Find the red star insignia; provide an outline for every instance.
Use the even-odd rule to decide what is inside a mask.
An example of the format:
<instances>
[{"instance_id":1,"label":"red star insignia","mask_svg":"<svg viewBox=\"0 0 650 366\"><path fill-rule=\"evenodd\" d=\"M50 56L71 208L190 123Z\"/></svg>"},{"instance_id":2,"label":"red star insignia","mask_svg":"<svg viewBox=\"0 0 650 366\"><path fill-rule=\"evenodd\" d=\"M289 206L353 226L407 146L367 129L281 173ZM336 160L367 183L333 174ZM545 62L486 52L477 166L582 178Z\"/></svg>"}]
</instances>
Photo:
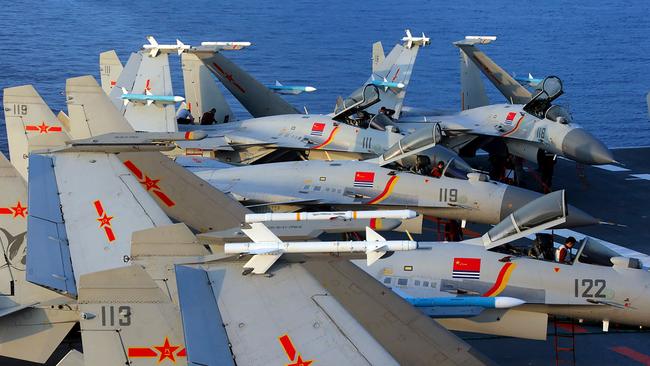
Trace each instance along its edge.
<instances>
[{"instance_id":1,"label":"red star insignia","mask_svg":"<svg viewBox=\"0 0 650 366\"><path fill-rule=\"evenodd\" d=\"M234 80L232 74L226 74L226 79L231 82Z\"/></svg>"},{"instance_id":2,"label":"red star insignia","mask_svg":"<svg viewBox=\"0 0 650 366\"><path fill-rule=\"evenodd\" d=\"M18 216L25 218L27 213L27 207L24 207L22 206L20 201L18 201L15 207L10 207L13 212L13 216L14 218Z\"/></svg>"},{"instance_id":3,"label":"red star insignia","mask_svg":"<svg viewBox=\"0 0 650 366\"><path fill-rule=\"evenodd\" d=\"M301 355L298 355L297 359L295 363L289 364L286 366L308 366L314 361L312 360L303 361Z\"/></svg>"},{"instance_id":4,"label":"red star insignia","mask_svg":"<svg viewBox=\"0 0 650 366\"><path fill-rule=\"evenodd\" d=\"M50 127L43 122L39 125L37 126L39 130L39 134L48 133L48 128Z\"/></svg>"},{"instance_id":5,"label":"red star insignia","mask_svg":"<svg viewBox=\"0 0 650 366\"><path fill-rule=\"evenodd\" d=\"M96 219L99 223L100 221L100 228L106 227L110 227L111 225L110 221L114 218L112 216L108 216L105 212L102 216L97 219Z\"/></svg>"},{"instance_id":6,"label":"red star insignia","mask_svg":"<svg viewBox=\"0 0 650 366\"><path fill-rule=\"evenodd\" d=\"M145 187L147 191L154 189L159 190L160 190L160 186L159 188L158 183L161 180L159 179L151 179L150 177L146 176L145 175L145 180L142 182L141 182Z\"/></svg>"},{"instance_id":7,"label":"red star insignia","mask_svg":"<svg viewBox=\"0 0 650 366\"><path fill-rule=\"evenodd\" d=\"M166 337L163 345L161 346L154 346L155 349L160 352L159 360L158 361L159 363L168 358L173 362L175 363L176 362L175 358L174 353L180 346L171 346L169 341L167 337Z\"/></svg>"}]
</instances>

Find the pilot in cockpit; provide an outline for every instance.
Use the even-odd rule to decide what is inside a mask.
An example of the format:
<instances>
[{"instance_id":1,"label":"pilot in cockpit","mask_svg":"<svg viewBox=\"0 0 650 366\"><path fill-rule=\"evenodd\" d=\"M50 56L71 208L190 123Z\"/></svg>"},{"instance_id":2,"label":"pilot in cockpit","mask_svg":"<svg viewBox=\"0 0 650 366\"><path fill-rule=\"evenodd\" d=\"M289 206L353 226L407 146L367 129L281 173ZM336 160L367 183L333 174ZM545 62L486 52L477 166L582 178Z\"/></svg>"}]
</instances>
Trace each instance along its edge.
<instances>
[{"instance_id":1,"label":"pilot in cockpit","mask_svg":"<svg viewBox=\"0 0 650 366\"><path fill-rule=\"evenodd\" d=\"M571 251L573 247L576 243L576 239L572 236L569 236L565 241L564 245L557 248L555 252L555 261L559 263L565 263L569 264L573 262L573 257Z\"/></svg>"}]
</instances>

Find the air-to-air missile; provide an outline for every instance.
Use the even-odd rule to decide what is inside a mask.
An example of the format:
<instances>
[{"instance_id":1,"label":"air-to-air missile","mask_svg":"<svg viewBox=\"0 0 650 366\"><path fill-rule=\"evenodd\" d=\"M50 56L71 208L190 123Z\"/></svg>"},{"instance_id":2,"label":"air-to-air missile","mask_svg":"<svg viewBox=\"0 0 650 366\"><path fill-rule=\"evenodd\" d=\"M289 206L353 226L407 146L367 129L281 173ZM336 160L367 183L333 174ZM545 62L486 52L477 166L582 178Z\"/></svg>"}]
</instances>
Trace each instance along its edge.
<instances>
[{"instance_id":1,"label":"air-to-air missile","mask_svg":"<svg viewBox=\"0 0 650 366\"><path fill-rule=\"evenodd\" d=\"M278 94L287 95L295 95L300 94L304 92L313 92L317 90L315 87L311 86L286 85L282 84L277 80L274 85L267 85L268 88Z\"/></svg>"},{"instance_id":2,"label":"air-to-air missile","mask_svg":"<svg viewBox=\"0 0 650 366\"><path fill-rule=\"evenodd\" d=\"M131 102L147 103L145 104L150 105L153 103L168 104L172 104L179 103L185 101L185 97L177 96L155 95L146 89L144 94L130 93L124 88L122 88L122 92L121 99L123 99L124 106Z\"/></svg>"}]
</instances>

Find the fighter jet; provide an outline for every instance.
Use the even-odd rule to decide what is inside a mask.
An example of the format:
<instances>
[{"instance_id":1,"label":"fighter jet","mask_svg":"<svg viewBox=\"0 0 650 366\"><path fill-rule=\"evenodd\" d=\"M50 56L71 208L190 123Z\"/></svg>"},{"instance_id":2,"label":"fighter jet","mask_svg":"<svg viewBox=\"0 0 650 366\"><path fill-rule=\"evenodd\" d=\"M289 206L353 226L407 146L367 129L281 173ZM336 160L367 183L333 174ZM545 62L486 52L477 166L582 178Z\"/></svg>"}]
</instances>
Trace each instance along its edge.
<instances>
[{"instance_id":1,"label":"fighter jet","mask_svg":"<svg viewBox=\"0 0 650 366\"><path fill-rule=\"evenodd\" d=\"M179 157L175 161L218 189L231 195L250 208L274 209L283 211L294 210L310 206L343 209L362 207L390 208L407 207L425 215L481 223L496 224L515 210L538 197L539 193L491 181L484 174L459 172L455 166L447 166L439 178L411 173L382 167L372 163L353 161L309 161L266 164L262 166L245 166L233 167L210 159ZM567 225L573 226L596 224L597 220L580 210L572 207L571 211L574 216ZM260 172L273 172L268 175Z\"/></svg>"},{"instance_id":2,"label":"fighter jet","mask_svg":"<svg viewBox=\"0 0 650 366\"><path fill-rule=\"evenodd\" d=\"M252 163L263 158L271 160L287 153L297 153L303 158L317 159L336 158L355 159L373 157L397 142L402 136L396 128L382 125L380 121L352 126L324 115L303 115L294 114L251 119L209 126L180 125L181 132L199 129L209 132L209 137L199 142L178 144L185 153L206 155L230 162ZM141 51L132 55L115 85L120 88L146 91L157 85L164 89L151 93L171 96L171 88L168 59L166 52L152 58ZM196 54L215 52L213 48L195 47L183 52L183 66L187 89L191 95L186 107L197 111L206 110L207 106L217 106L220 114L224 114L220 101L224 98L207 99L208 92L218 91L214 82L206 73L204 64L196 60ZM159 108L148 108L143 104L124 108L123 103L130 96L113 89L110 95L115 106L122 111L132 128L138 131L171 132L178 130L171 109L165 111ZM224 116L215 116L216 121L231 121L232 112L226 112ZM376 88L368 90L367 94L377 100L379 92ZM340 113L339 119L344 118L354 112Z\"/></svg>"},{"instance_id":3,"label":"fighter jet","mask_svg":"<svg viewBox=\"0 0 650 366\"><path fill-rule=\"evenodd\" d=\"M426 364L435 357L451 364L482 364L486 361L473 350L393 294L382 293L381 285L349 263L337 259L315 260L303 255L295 262L288 257L285 266L275 269L273 277L241 275L241 263L236 255L210 254L184 224L172 224L154 200L156 189L139 184L139 177L113 154L99 151L107 147L101 143L94 152L88 144L81 150L72 143L55 152L30 155L30 191L43 193L29 202L30 208L42 214L30 218L30 242L45 243L47 234L55 243L28 248L28 264L42 269L29 280L70 294L77 294L85 364L106 365L128 362L146 365L169 361L185 364L227 364L236 358L238 364L276 363L281 361L358 364L377 363L400 364ZM233 219L227 205L221 208L208 202L215 223L226 227ZM388 324L384 319L386 314L394 314L395 320ZM59 225L56 232L42 230L51 225ZM67 175L72 169L86 174ZM112 152L122 150L123 146L113 146ZM47 213L46 207L58 207ZM71 360L80 356L73 352Z\"/></svg>"},{"instance_id":4,"label":"fighter jet","mask_svg":"<svg viewBox=\"0 0 650 366\"><path fill-rule=\"evenodd\" d=\"M580 126L574 123L570 113L560 105L552 104L563 92L562 82L559 78L552 76L543 80L534 95L523 87L485 54L477 48L475 44L484 44L492 42L497 37L469 37L453 44L460 49L461 57L462 112L450 115L423 115L417 112L410 116L402 116L399 125L403 130L415 131L425 123L439 123L448 138L444 144L460 152L462 156L473 155L478 148L495 151L502 147L512 154L537 163L539 152L562 156L580 163L591 165L614 163L613 155L604 144ZM480 75L479 70L495 85L507 100L509 104L489 104ZM488 144L493 141L499 141L501 145Z\"/></svg>"},{"instance_id":5,"label":"fighter jet","mask_svg":"<svg viewBox=\"0 0 650 366\"><path fill-rule=\"evenodd\" d=\"M600 322L606 331L610 322L625 325L650 326L650 274L641 265L638 259L624 257L591 238L586 238L572 249L571 260L560 263L555 260L552 235L544 234L539 238L552 237L547 246L543 245L545 240L537 239L538 251L527 251L528 247L512 246L507 248L502 246L522 237L532 237L541 230L564 220L567 210L563 191L556 191L516 211L481 237L457 243L430 243L418 242L418 250L410 252L398 252L369 268L363 261L356 264L386 285L394 289L423 311L451 329L461 329L476 332L545 340L548 315ZM523 304L510 308L500 308L487 299L496 297L516 299ZM451 308L440 299L455 296L457 307Z\"/></svg>"},{"instance_id":6,"label":"fighter jet","mask_svg":"<svg viewBox=\"0 0 650 366\"><path fill-rule=\"evenodd\" d=\"M380 207L416 207L423 212L436 216L485 223L497 223L510 212L538 196L535 192L490 181L483 175L459 170L459 165L451 164L441 174L440 179L383 168L379 164L355 161L316 161L296 162L250 167L231 167L221 170L225 165L213 160L196 157L176 159L179 163L184 164L219 189L231 193L243 201L268 208L272 205L298 208L317 205L356 209L361 205ZM92 77L80 77L67 80L66 91L71 121L71 135L80 130L84 138L97 136L104 133L132 131L122 116L114 110ZM595 219L578 209L573 209L574 215L570 225L575 226L597 223ZM284 172L269 177L266 171ZM350 172L341 176L341 171Z\"/></svg>"}]
</instances>

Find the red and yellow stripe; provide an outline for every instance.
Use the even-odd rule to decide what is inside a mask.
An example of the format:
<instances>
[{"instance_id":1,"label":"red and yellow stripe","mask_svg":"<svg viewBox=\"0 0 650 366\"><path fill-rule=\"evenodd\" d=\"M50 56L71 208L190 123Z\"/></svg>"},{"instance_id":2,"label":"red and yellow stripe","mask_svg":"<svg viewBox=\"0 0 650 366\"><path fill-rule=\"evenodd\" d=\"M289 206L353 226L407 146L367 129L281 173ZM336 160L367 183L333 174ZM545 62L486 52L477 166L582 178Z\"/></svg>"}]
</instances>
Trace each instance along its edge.
<instances>
[{"instance_id":1,"label":"red and yellow stripe","mask_svg":"<svg viewBox=\"0 0 650 366\"><path fill-rule=\"evenodd\" d=\"M377 204L381 202L390 196L393 190L395 185L398 181L399 177L395 175L390 178L387 183L382 192L377 196L369 201L367 204Z\"/></svg>"},{"instance_id":2,"label":"red and yellow stripe","mask_svg":"<svg viewBox=\"0 0 650 366\"><path fill-rule=\"evenodd\" d=\"M509 262L504 264L499 273L496 281L494 285L485 293L481 296L488 297L494 297L499 295L506 287L509 281L510 277L512 273L516 267L516 264L512 262Z\"/></svg>"},{"instance_id":3,"label":"red and yellow stripe","mask_svg":"<svg viewBox=\"0 0 650 366\"><path fill-rule=\"evenodd\" d=\"M501 135L502 137L506 137L510 135L516 131L520 126L520 125L524 118L524 116L521 116L517 122L514 128L511 130Z\"/></svg>"},{"instance_id":4,"label":"red and yellow stripe","mask_svg":"<svg viewBox=\"0 0 650 366\"><path fill-rule=\"evenodd\" d=\"M339 130L339 126L336 126L331 132L327 139L322 143L312 148L315 149L321 149L330 144L331 143L338 132Z\"/></svg>"}]
</instances>

